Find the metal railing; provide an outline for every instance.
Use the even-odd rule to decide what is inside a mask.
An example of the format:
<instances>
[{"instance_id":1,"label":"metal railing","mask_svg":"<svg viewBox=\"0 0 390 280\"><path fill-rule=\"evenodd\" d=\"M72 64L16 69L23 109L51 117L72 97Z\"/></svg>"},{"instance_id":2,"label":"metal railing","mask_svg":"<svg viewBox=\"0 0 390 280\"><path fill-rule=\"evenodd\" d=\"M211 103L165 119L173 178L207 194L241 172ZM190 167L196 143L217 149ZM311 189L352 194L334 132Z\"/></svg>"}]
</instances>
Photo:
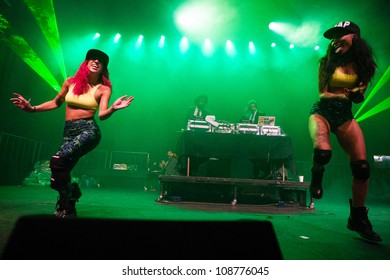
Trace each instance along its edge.
<instances>
[{"instance_id":1,"label":"metal railing","mask_svg":"<svg viewBox=\"0 0 390 280\"><path fill-rule=\"evenodd\" d=\"M28 174L33 170L34 166L38 161L49 160L57 152L58 146L45 143L32 139L3 132L0 132L0 185L17 185L21 184ZM94 150L89 153L80 159L71 175L80 176L84 175L91 176L97 176L110 174L115 163L123 163L127 165L127 170L122 174L133 175L146 176L148 171L149 157L149 153L118 151L112 151Z\"/></svg>"},{"instance_id":2,"label":"metal railing","mask_svg":"<svg viewBox=\"0 0 390 280\"><path fill-rule=\"evenodd\" d=\"M56 147L52 145L28 138L15 135L3 132L0 132L0 185L11 184L19 184L23 179L32 169L35 163L36 162L42 160L49 160L52 155L55 151Z\"/></svg>"}]
</instances>

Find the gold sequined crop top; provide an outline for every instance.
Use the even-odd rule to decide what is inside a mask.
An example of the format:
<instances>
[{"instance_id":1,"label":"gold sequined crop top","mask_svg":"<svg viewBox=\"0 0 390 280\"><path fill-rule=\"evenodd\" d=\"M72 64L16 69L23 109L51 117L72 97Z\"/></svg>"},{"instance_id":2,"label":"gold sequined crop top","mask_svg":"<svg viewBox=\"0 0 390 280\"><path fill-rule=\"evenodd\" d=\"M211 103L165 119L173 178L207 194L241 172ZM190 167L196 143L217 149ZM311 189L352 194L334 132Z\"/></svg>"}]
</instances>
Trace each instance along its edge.
<instances>
[{"instance_id":1,"label":"gold sequined crop top","mask_svg":"<svg viewBox=\"0 0 390 280\"><path fill-rule=\"evenodd\" d=\"M99 105L95 98L94 94L100 85L101 84L99 84L90 88L86 93L79 95L74 94L73 91L74 85L71 85L68 92L65 97L65 102L69 105L85 109L88 109L96 111L97 110Z\"/></svg>"},{"instance_id":2,"label":"gold sequined crop top","mask_svg":"<svg viewBox=\"0 0 390 280\"><path fill-rule=\"evenodd\" d=\"M331 88L351 88L355 86L358 78L357 74L346 74L342 72L341 71L339 68L336 68L335 72L334 72L329 81L329 83L328 83Z\"/></svg>"}]
</instances>

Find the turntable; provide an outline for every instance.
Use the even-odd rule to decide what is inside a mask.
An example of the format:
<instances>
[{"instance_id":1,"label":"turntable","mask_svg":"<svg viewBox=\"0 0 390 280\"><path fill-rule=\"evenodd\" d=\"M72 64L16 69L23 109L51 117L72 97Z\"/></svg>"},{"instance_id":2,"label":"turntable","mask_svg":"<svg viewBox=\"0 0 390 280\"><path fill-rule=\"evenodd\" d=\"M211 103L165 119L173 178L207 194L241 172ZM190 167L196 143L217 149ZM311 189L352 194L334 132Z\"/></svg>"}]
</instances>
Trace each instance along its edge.
<instances>
[{"instance_id":1,"label":"turntable","mask_svg":"<svg viewBox=\"0 0 390 280\"><path fill-rule=\"evenodd\" d=\"M255 124L247 123L237 123L236 126L237 133L242 134L250 134L259 135L259 125Z\"/></svg>"},{"instance_id":2,"label":"turntable","mask_svg":"<svg viewBox=\"0 0 390 280\"><path fill-rule=\"evenodd\" d=\"M212 128L211 124L203 120L188 120L187 130L194 131L212 132L213 129Z\"/></svg>"}]
</instances>

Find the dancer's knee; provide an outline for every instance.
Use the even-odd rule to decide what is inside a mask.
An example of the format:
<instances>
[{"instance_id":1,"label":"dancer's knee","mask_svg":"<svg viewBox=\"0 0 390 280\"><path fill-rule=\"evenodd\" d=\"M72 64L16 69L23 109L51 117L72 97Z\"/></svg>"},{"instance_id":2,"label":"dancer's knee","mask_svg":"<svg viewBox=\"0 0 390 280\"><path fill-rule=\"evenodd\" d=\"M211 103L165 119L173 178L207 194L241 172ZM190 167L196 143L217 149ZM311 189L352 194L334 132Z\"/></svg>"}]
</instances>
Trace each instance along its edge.
<instances>
[{"instance_id":1,"label":"dancer's knee","mask_svg":"<svg viewBox=\"0 0 390 280\"><path fill-rule=\"evenodd\" d=\"M366 160L360 160L356 161L350 162L350 165L353 177L356 179L361 180L368 180L370 176L370 169L369 162Z\"/></svg>"},{"instance_id":2,"label":"dancer's knee","mask_svg":"<svg viewBox=\"0 0 390 280\"><path fill-rule=\"evenodd\" d=\"M314 149L313 160L314 162L320 165L324 165L328 164L332 156L332 151L330 150L324 150L316 148Z\"/></svg>"},{"instance_id":3,"label":"dancer's knee","mask_svg":"<svg viewBox=\"0 0 390 280\"><path fill-rule=\"evenodd\" d=\"M72 164L70 160L66 158L62 157L58 155L55 155L51 158L50 163L51 172L52 174L50 187L56 190L58 190L68 187L66 186L70 183L71 179L70 173L72 168Z\"/></svg>"}]
</instances>

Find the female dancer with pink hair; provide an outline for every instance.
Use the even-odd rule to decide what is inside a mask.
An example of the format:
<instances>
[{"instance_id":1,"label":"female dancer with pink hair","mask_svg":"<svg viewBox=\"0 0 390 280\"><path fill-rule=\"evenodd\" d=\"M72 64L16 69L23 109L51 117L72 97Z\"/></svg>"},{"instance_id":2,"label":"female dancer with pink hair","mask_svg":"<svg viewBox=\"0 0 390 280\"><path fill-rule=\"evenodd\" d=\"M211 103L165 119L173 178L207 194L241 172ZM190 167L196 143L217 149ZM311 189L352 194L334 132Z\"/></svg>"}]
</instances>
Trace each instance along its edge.
<instances>
[{"instance_id":1,"label":"female dancer with pink hair","mask_svg":"<svg viewBox=\"0 0 390 280\"><path fill-rule=\"evenodd\" d=\"M66 113L63 140L58 152L51 158L50 162L51 174L51 188L59 192L59 196L57 202L55 215L60 218L77 216L75 205L81 195L81 191L76 183L71 184L71 172L74 167L80 158L92 150L99 144L101 137L101 133L94 117L97 110L99 110L98 116L100 120L106 120L116 111L128 107L133 100L132 96L128 97L125 95L119 98L109 107L109 103L112 92L112 87L109 77L108 67L109 58L107 54L97 49L92 49L87 52L85 60L80 67L74 76L67 79L63 84L61 89L54 99L38 105L33 106L20 94L14 93L15 97L11 98L12 103L24 111L33 113L51 110L59 108L65 101L66 105Z\"/></svg>"}]
</instances>

